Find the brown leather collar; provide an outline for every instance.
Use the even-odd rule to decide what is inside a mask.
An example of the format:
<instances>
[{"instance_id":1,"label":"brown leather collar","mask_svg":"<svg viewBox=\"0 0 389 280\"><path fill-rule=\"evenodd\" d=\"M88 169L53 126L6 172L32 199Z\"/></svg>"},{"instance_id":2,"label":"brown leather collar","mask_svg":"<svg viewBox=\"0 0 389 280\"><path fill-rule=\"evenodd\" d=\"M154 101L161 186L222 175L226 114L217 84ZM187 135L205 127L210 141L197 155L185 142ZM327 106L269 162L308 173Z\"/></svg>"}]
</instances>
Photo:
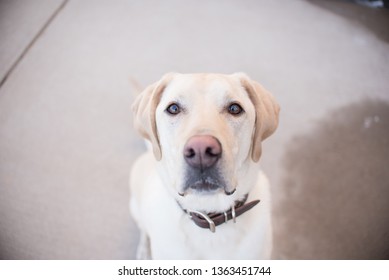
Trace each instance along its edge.
<instances>
[{"instance_id":1,"label":"brown leather collar","mask_svg":"<svg viewBox=\"0 0 389 280\"><path fill-rule=\"evenodd\" d=\"M229 220L233 220L234 224L236 222L236 218L246 212L252 208L260 202L260 200L256 200L246 203L248 196L247 194L243 201L237 201L234 206L229 209L228 211L220 213L211 213L205 214L201 212L192 210L188 210L182 209L187 213L188 213L196 225L202 228L210 229L213 232L215 232L215 227L224 223L227 223Z\"/></svg>"}]
</instances>

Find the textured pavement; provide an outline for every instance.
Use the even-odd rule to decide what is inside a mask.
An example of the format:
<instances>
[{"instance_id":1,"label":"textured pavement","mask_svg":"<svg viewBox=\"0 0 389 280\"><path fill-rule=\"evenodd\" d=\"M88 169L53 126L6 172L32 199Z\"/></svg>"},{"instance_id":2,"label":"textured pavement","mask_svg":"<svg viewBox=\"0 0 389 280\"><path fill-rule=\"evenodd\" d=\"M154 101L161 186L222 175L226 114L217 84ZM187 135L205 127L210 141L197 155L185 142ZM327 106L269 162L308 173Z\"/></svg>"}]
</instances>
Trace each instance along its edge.
<instances>
[{"instance_id":1,"label":"textured pavement","mask_svg":"<svg viewBox=\"0 0 389 280\"><path fill-rule=\"evenodd\" d=\"M166 72L245 72L272 92L281 106L281 120L277 132L264 143L261 163L272 184L275 240L273 258L281 259L389 259L389 253L389 78L389 33L389 11L358 6L349 2L327 1L253 1L124 1L93 0L77 1L50 1L2 0L0 4L0 241L0 259L132 259L134 255L138 234L128 212L128 173L133 161L144 149L142 141L132 128L130 106L135 94L130 81L134 79L144 86L155 81Z\"/></svg>"}]
</instances>

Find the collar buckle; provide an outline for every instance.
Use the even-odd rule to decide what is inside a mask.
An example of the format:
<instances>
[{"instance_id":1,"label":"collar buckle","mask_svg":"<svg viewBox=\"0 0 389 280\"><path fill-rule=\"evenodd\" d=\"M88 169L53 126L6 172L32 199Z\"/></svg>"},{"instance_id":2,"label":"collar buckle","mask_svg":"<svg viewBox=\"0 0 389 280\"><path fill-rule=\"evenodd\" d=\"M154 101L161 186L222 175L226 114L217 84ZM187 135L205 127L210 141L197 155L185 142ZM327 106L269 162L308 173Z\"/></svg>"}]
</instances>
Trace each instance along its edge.
<instances>
[{"instance_id":1,"label":"collar buckle","mask_svg":"<svg viewBox=\"0 0 389 280\"><path fill-rule=\"evenodd\" d=\"M214 233L216 229L216 226L213 220L207 215L201 212L193 210L188 210L188 212L191 218L193 219L192 213L194 213L200 216L208 222L210 231ZM226 217L226 213L224 211L224 213ZM227 218L226 221L227 223Z\"/></svg>"}]
</instances>

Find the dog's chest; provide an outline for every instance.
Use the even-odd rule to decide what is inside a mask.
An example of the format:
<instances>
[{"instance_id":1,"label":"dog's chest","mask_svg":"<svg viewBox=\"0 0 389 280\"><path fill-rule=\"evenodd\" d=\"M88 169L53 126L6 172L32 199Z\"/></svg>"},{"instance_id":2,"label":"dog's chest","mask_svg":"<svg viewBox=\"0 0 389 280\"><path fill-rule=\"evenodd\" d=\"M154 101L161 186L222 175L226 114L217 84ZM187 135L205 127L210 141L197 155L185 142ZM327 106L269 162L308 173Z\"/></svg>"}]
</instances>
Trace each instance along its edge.
<instances>
[{"instance_id":1,"label":"dog's chest","mask_svg":"<svg viewBox=\"0 0 389 280\"><path fill-rule=\"evenodd\" d=\"M242 252L246 252L250 248L245 248L245 237L247 236L247 232L236 224L231 221L227 224L224 224L217 227L214 233L207 229L200 228L192 223L189 219L186 226L183 227L187 243L190 247L190 251L196 253L198 259L216 259L235 258Z\"/></svg>"},{"instance_id":2,"label":"dog's chest","mask_svg":"<svg viewBox=\"0 0 389 280\"><path fill-rule=\"evenodd\" d=\"M150 231L151 235L151 246L153 258L160 259L175 259L179 258L188 259L214 259L259 258L260 251L258 245L253 247L253 240L258 233L257 227L248 227L252 218L249 212L238 218L236 222L230 221L217 227L214 233L207 229L201 228L194 224L190 217L180 209L175 211L165 216L169 221L161 219L153 225L153 229ZM165 210L170 209L165 206Z\"/></svg>"}]
</instances>

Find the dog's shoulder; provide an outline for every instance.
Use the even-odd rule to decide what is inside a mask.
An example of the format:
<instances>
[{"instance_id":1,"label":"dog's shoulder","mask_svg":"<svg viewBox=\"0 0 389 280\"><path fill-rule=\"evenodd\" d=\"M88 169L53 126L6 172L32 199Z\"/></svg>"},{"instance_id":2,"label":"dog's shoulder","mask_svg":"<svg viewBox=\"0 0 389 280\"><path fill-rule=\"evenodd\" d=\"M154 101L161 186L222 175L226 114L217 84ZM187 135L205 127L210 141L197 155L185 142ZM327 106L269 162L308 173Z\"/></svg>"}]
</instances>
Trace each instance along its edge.
<instances>
[{"instance_id":1,"label":"dog's shoulder","mask_svg":"<svg viewBox=\"0 0 389 280\"><path fill-rule=\"evenodd\" d=\"M153 156L151 152L147 151L141 155L135 160L131 169L130 178L130 189L131 193L136 192L139 188L140 185L144 185L145 183L145 179L147 179L146 172L149 173L153 171L155 163L154 164Z\"/></svg>"}]
</instances>

